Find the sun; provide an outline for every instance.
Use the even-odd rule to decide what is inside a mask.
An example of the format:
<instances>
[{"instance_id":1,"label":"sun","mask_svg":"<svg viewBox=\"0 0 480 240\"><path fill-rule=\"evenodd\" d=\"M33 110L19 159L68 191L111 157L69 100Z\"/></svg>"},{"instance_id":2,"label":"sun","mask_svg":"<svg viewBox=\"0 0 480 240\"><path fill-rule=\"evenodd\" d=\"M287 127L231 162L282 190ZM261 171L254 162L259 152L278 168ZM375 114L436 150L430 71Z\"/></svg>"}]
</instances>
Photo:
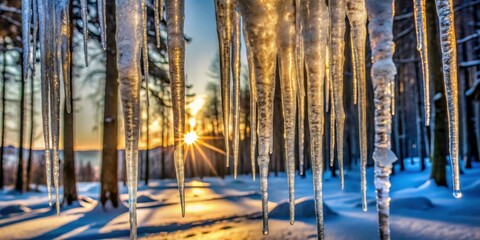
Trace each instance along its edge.
<instances>
[{"instance_id":1,"label":"sun","mask_svg":"<svg viewBox=\"0 0 480 240\"><path fill-rule=\"evenodd\" d=\"M186 133L184 137L184 140L187 145L190 145L194 143L198 138L198 136L196 132L192 131L191 131L187 133Z\"/></svg>"}]
</instances>

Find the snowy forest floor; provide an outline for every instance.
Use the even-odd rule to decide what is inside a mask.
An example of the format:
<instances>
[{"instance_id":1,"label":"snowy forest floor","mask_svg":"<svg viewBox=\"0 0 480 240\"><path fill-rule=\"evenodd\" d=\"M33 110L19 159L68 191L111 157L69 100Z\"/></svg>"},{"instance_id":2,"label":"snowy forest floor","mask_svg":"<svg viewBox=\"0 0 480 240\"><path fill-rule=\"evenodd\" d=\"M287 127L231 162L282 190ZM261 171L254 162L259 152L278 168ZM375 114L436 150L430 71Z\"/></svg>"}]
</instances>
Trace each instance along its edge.
<instances>
[{"instance_id":1,"label":"snowy forest floor","mask_svg":"<svg viewBox=\"0 0 480 240\"><path fill-rule=\"evenodd\" d=\"M153 180L148 187L139 185L138 200L138 234L140 238L159 239L316 239L316 234L313 199L312 181L310 171L306 178L296 177L296 222L292 227L288 220L288 207L285 202L288 197L287 184L285 174L269 177L270 234L266 237L262 236L261 205L259 190L259 182L253 182L250 176L241 176L235 181L232 177L220 178L188 179L186 190L186 217L182 219L178 199L178 193L175 180ZM418 163L411 164L410 160L406 160L405 164L407 168L404 172L396 171L396 175L391 177L392 182L391 195L391 227L393 239L480 239L480 164L474 164L474 168L465 170L461 178L463 193L463 199L454 199L450 189L437 186L428 179L430 169L420 172ZM15 194L7 189L0 193L0 239L83 239L128 238L129 234L127 200L127 189L120 183L122 206L114 210L97 206L99 183L78 183L78 190L81 197L79 204L62 208L61 217L55 216L55 210L48 206L47 195L44 191L36 193ZM327 172L324 180L325 222L325 239L377 239L377 217L375 203L375 192L373 182L373 168L368 168L368 194L369 208L367 212L361 211L359 173L356 167L345 173L345 190L341 191L338 177L332 178Z\"/></svg>"}]
</instances>

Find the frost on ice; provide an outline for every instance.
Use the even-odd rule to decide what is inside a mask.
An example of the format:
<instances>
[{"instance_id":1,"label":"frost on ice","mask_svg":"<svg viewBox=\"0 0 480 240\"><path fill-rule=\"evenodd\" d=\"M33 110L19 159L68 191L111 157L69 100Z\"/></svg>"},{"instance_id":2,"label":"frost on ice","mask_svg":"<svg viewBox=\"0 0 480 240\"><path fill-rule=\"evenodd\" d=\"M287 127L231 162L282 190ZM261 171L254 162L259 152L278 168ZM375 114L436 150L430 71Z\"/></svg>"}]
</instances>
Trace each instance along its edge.
<instances>
[{"instance_id":1,"label":"frost on ice","mask_svg":"<svg viewBox=\"0 0 480 240\"><path fill-rule=\"evenodd\" d=\"M276 27L278 20L275 2L269 1L246 0L238 2L244 22L248 45L253 53L253 65L255 72L256 88L257 92L258 128L258 156L257 160L260 172L260 183L262 198L263 226L263 233L268 235L268 185L267 181L271 144L273 116L273 101L275 86L275 77L276 57L277 53L276 42L277 31Z\"/></svg>"},{"instance_id":2,"label":"frost on ice","mask_svg":"<svg viewBox=\"0 0 480 240\"><path fill-rule=\"evenodd\" d=\"M138 143L140 118L139 120L140 100L141 69L140 65L142 46L142 4L140 1L116 0L116 13L117 25L122 26L121 28L117 28L116 34L117 48L117 61L119 88L120 89L125 129L125 149L127 169L128 196L130 220L130 238L135 240L137 233L137 222L136 215L137 193L138 165Z\"/></svg>"},{"instance_id":3,"label":"frost on ice","mask_svg":"<svg viewBox=\"0 0 480 240\"><path fill-rule=\"evenodd\" d=\"M390 239L389 216L389 211L390 199L389 194L391 184L389 179L393 163L397 158L391 150L391 127L392 123L391 106L393 96L390 85L394 80L396 73L396 68L393 59L394 47L392 27L393 25L393 6L392 1L383 1L367 0L369 24L368 26L369 32L370 44L372 51L372 55L371 59L373 64L371 69L372 83L374 91L375 118L375 137L373 158L375 162L375 182L377 206L379 225L379 233L380 239Z\"/></svg>"},{"instance_id":4,"label":"frost on ice","mask_svg":"<svg viewBox=\"0 0 480 240\"><path fill-rule=\"evenodd\" d=\"M455 198L461 198L459 171L459 127L458 98L457 60L456 45L456 39L454 25L454 21L453 0L435 0L439 20L440 30L440 38L442 54L444 81L447 102L448 122L449 128L450 154L453 183L453 194Z\"/></svg>"},{"instance_id":5,"label":"frost on ice","mask_svg":"<svg viewBox=\"0 0 480 240\"><path fill-rule=\"evenodd\" d=\"M366 94L366 76L365 63L366 27L367 13L365 5L365 0L346 0L346 12L350 25L353 67L354 85L357 89L354 88L354 97L358 90L358 107L359 129L359 137L361 164L361 181L362 203L362 210L367 211L366 190L367 186L366 181L367 148L367 134L366 107L367 103Z\"/></svg>"},{"instance_id":6,"label":"frost on ice","mask_svg":"<svg viewBox=\"0 0 480 240\"><path fill-rule=\"evenodd\" d=\"M184 5L184 0L166 0L167 39L167 43L169 63L169 67L171 86L171 94L173 113L174 137L174 157L175 169L179 191L182 216L185 216L185 184L184 173L185 175L183 140L185 132L185 75L184 66L185 56L184 25L184 14L185 10Z\"/></svg>"},{"instance_id":7,"label":"frost on ice","mask_svg":"<svg viewBox=\"0 0 480 240\"><path fill-rule=\"evenodd\" d=\"M312 168L314 185L314 193L315 207L317 222L317 232L320 239L323 239L324 232L323 215L323 198L322 194L323 162L323 146L324 124L324 89L325 67L326 55L328 12L327 7L323 1L310 0L303 5L302 14L305 18L303 33L305 52L305 61L307 76L307 102L310 139Z\"/></svg>"}]
</instances>

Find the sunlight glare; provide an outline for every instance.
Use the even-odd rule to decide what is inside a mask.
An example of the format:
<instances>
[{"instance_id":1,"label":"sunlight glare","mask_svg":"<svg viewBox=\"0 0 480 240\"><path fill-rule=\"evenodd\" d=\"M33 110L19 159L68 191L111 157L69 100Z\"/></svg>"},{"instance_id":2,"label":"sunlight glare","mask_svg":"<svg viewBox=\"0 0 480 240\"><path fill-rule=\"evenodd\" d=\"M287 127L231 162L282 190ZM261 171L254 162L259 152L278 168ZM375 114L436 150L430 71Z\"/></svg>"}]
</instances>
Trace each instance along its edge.
<instances>
[{"instance_id":1,"label":"sunlight glare","mask_svg":"<svg viewBox=\"0 0 480 240\"><path fill-rule=\"evenodd\" d=\"M198 136L196 132L192 131L191 131L186 134L185 135L184 140L186 144L190 145L194 143L198 138Z\"/></svg>"}]
</instances>

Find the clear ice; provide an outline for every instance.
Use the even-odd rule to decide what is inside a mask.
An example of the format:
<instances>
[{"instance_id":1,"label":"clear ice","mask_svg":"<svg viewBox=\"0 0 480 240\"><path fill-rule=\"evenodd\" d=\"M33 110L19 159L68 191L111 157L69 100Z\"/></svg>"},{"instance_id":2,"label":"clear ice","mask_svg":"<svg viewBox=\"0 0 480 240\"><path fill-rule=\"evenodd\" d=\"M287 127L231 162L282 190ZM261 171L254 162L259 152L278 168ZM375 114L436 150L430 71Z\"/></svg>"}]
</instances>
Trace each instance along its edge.
<instances>
[{"instance_id":1,"label":"clear ice","mask_svg":"<svg viewBox=\"0 0 480 240\"><path fill-rule=\"evenodd\" d=\"M137 194L138 164L138 146L140 115L140 100L141 68L140 64L142 49L142 4L140 1L120 0L116 0L116 13L117 25L122 27L117 28L116 34L117 48L117 59L118 77L125 129L125 150L127 169L127 175L128 197L130 221L130 239L136 239L137 235L137 220L136 216Z\"/></svg>"},{"instance_id":2,"label":"clear ice","mask_svg":"<svg viewBox=\"0 0 480 240\"><path fill-rule=\"evenodd\" d=\"M183 150L184 145L183 141L185 132L185 73L184 69L185 55L184 26L184 19L185 7L184 0L166 0L167 41L168 54L169 60L169 67L171 86L171 93L173 113L174 137L174 156L175 168L179 192L181 206L182 216L185 216L185 181L184 176L185 172L184 149Z\"/></svg>"}]
</instances>

